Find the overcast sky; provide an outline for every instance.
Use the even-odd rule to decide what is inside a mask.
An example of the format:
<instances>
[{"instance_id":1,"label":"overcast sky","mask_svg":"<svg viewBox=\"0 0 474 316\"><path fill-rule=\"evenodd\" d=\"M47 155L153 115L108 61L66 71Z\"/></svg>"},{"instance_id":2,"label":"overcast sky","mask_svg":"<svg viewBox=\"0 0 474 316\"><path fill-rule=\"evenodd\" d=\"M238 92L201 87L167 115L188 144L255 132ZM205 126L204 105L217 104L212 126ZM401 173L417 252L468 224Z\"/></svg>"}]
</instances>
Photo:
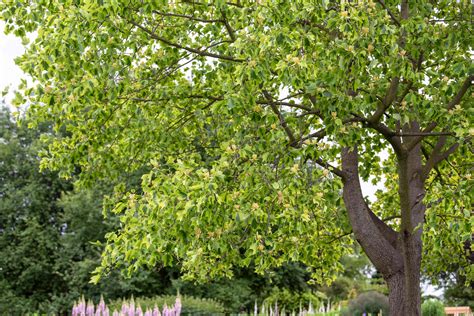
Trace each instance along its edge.
<instances>
[{"instance_id":1,"label":"overcast sky","mask_svg":"<svg viewBox=\"0 0 474 316\"><path fill-rule=\"evenodd\" d=\"M3 91L5 87L11 85L11 91L19 84L22 77L22 72L19 67L14 64L14 59L22 54L24 50L21 40L13 35L4 35L4 23L0 20L0 91ZM7 103L10 103L12 96L11 92L6 98Z\"/></svg>"}]
</instances>

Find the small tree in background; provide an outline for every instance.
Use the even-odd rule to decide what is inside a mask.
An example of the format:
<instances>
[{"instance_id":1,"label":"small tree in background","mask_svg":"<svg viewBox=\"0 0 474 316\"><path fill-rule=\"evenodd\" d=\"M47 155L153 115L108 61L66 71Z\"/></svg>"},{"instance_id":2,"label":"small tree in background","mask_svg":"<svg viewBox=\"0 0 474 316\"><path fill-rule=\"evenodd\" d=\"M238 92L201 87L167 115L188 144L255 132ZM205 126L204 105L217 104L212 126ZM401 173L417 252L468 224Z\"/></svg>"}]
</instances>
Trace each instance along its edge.
<instances>
[{"instance_id":1,"label":"small tree in background","mask_svg":"<svg viewBox=\"0 0 474 316\"><path fill-rule=\"evenodd\" d=\"M343 310L342 314L346 316L352 316L375 315L379 315L380 311L384 315L389 315L389 304L387 296L377 292L367 292L361 294L357 297L349 302L348 307Z\"/></svg>"},{"instance_id":2,"label":"small tree in background","mask_svg":"<svg viewBox=\"0 0 474 316\"><path fill-rule=\"evenodd\" d=\"M443 303L441 301L434 299L429 299L425 301L424 301L421 307L422 311L422 316L445 316L444 307Z\"/></svg>"}]
</instances>

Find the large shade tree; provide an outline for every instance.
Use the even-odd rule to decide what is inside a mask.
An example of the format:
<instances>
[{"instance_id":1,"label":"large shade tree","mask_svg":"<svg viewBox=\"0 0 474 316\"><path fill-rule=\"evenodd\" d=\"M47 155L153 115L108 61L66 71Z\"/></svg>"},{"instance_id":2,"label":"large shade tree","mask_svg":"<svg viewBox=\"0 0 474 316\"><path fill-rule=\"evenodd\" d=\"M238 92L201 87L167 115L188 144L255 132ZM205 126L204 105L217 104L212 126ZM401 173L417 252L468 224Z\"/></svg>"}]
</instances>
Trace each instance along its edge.
<instances>
[{"instance_id":1,"label":"large shade tree","mask_svg":"<svg viewBox=\"0 0 474 316\"><path fill-rule=\"evenodd\" d=\"M232 276L232 267L254 265L258 271L297 259L311 267L316 282L331 280L338 267L339 257L350 249L350 231L387 282L392 315L420 315L420 272L434 273L453 260L470 279L473 273L464 245L471 239L472 157L470 119L472 115L472 31L470 1L302 1L69 1L6 1L0 7L6 30L24 37L34 31L36 37L18 63L33 79L33 86L24 87L16 101L29 103L28 120L33 124L47 120L68 132L44 138L50 147L42 163L67 175L79 171L82 184L128 172L147 164L152 170L143 176L142 191L138 194L118 186L108 202L121 217L122 227L109 235L99 274L117 265L125 265L132 273L138 266L179 263L191 277ZM375 202L368 201L361 191L361 180L386 183Z\"/></svg>"}]
</instances>

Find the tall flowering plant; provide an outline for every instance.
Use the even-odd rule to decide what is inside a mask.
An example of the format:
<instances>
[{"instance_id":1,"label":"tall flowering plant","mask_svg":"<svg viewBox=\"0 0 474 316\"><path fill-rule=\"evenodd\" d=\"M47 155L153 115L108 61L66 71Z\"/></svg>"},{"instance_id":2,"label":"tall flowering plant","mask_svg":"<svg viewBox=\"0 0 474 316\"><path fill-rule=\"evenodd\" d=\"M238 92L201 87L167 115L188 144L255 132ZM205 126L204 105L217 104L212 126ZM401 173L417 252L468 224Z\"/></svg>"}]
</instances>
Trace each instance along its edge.
<instances>
[{"instance_id":1,"label":"tall flowering plant","mask_svg":"<svg viewBox=\"0 0 474 316\"><path fill-rule=\"evenodd\" d=\"M179 316L181 313L182 306L180 297L178 296L173 306L169 307L165 304L162 308L162 311L155 305L153 309L147 309L143 312L141 306L136 306L133 298L127 302L123 302L120 311L115 310L112 312L112 316ZM72 316L110 316L110 312L102 297L97 307L90 301L86 302L83 296L73 307L72 312Z\"/></svg>"}]
</instances>

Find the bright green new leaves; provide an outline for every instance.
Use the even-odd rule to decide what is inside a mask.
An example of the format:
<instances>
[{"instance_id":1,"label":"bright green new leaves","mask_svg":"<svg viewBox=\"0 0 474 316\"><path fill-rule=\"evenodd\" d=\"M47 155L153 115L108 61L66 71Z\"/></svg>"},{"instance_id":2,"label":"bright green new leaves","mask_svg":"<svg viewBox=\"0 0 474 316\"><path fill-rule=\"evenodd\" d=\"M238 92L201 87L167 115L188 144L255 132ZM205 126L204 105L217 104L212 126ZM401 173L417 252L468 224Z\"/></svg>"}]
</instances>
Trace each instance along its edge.
<instances>
[{"instance_id":1,"label":"bright green new leaves","mask_svg":"<svg viewBox=\"0 0 474 316\"><path fill-rule=\"evenodd\" d=\"M275 148L276 155L271 156L247 145L242 148L223 143L221 156L203 168L201 155L192 153L184 160L171 159L162 164L152 160L153 170L142 178L143 195L130 194L117 204L114 211L122 213L123 228L118 235L114 233L109 236L114 248L107 248L104 263L108 263L118 249L125 254L125 261L154 266L156 262L171 263L172 255L183 260L183 268L192 275L202 278L219 274L232 276L231 265L248 266L252 262L261 273L267 268L280 265L284 262L300 260L316 268L320 279L324 281L327 276L327 264L334 265L342 252L335 243L335 236L342 235L347 227L341 226L344 221L337 192L340 186L314 166L304 168L298 158Z\"/></svg>"},{"instance_id":2,"label":"bright green new leaves","mask_svg":"<svg viewBox=\"0 0 474 316\"><path fill-rule=\"evenodd\" d=\"M229 2L107 1L17 1L0 5L3 20L19 37L34 30L38 36L18 63L34 80L35 86L23 89L23 102L29 102L28 121L31 125L50 120L58 133L44 139L50 146L43 158L43 166L60 170L64 176L78 176L85 185L101 178L118 178L126 172L149 167L140 192L129 192L120 186L109 202L122 217L121 229L110 234L100 270L124 264L132 271L142 265L181 263L190 276L201 278L232 274L232 267L254 264L259 271L286 261L301 261L315 268L317 279L328 280L337 267L338 258L348 250L348 238L338 238L350 232L341 199L342 183L337 177L341 146L361 144L360 175L365 180L386 181L387 189L373 206L381 218L398 216L397 175L389 142L392 136L382 125L400 134L400 125L417 120L423 129L436 121L438 133L450 133L447 146L459 141L459 153L451 158L460 175L455 189L430 176L426 202L431 206L447 191L454 196L437 203L427 212L426 243L438 245L426 248L428 259L447 243L458 250L472 230L467 210L472 201L468 191L470 124L472 96L470 91L457 101L463 83L472 71L472 36L469 1L439 1L436 5L423 1L410 5L410 19L400 19L396 2L346 1ZM427 260L427 269L431 272L443 267L445 261ZM439 167L442 178L456 171L443 163ZM389 159L381 164L379 155L388 151ZM437 136L423 143L431 150ZM391 87L397 87L395 95L389 93Z\"/></svg>"}]
</instances>

